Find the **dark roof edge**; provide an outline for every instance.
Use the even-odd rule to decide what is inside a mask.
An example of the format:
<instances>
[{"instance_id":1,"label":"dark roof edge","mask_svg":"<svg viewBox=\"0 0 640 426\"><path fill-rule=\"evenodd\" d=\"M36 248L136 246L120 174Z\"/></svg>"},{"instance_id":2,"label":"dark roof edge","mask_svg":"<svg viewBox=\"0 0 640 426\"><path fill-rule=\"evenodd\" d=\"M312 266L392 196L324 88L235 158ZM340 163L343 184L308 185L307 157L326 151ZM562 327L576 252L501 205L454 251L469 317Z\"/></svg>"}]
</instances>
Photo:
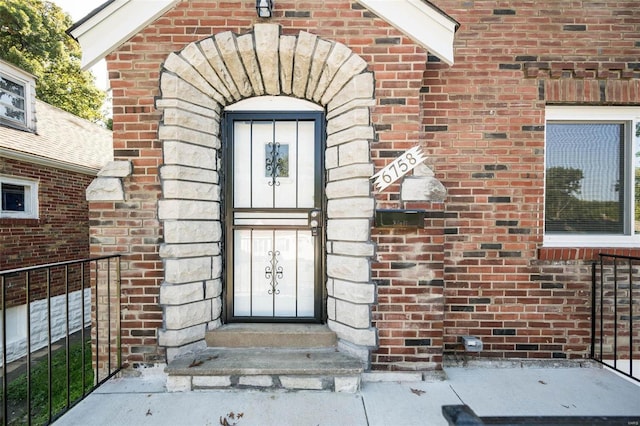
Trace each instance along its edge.
<instances>
[{"instance_id":1,"label":"dark roof edge","mask_svg":"<svg viewBox=\"0 0 640 426\"><path fill-rule=\"evenodd\" d=\"M103 10L111 4L117 0L108 0L101 5L96 8L84 17L75 23L68 29L65 31L68 35L75 39L71 33L74 30L83 24Z\"/></svg>"},{"instance_id":2,"label":"dark roof edge","mask_svg":"<svg viewBox=\"0 0 640 426\"><path fill-rule=\"evenodd\" d=\"M427 4L443 16L448 19L452 21L455 25L455 30L456 32L461 25L456 19L455 19L448 14L436 5L434 4L429 0L420 0L424 3Z\"/></svg>"}]
</instances>

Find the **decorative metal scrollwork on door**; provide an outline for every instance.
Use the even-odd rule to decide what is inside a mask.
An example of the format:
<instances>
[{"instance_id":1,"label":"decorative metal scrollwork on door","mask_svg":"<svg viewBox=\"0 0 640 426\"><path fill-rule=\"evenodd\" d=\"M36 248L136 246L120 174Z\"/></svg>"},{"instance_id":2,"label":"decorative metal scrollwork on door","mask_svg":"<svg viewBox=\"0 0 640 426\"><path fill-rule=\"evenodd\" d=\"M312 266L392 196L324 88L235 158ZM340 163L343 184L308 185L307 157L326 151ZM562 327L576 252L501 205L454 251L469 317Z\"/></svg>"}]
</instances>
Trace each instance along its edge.
<instances>
[{"instance_id":1,"label":"decorative metal scrollwork on door","mask_svg":"<svg viewBox=\"0 0 640 426\"><path fill-rule=\"evenodd\" d=\"M282 177L288 177L289 173L289 160L288 156L289 148L288 144L281 144L278 142L269 142L265 147L265 173L266 177L270 177L271 179L268 186L279 186L281 182L277 182L275 178Z\"/></svg>"},{"instance_id":2,"label":"decorative metal scrollwork on door","mask_svg":"<svg viewBox=\"0 0 640 426\"><path fill-rule=\"evenodd\" d=\"M278 251L269 251L268 254L271 257L270 262L270 266L265 267L265 277L269 282L270 287L268 291L269 295L277 295L281 292L277 288L279 284L278 280L283 278L283 270L282 266L278 266L278 257L281 253Z\"/></svg>"}]
</instances>

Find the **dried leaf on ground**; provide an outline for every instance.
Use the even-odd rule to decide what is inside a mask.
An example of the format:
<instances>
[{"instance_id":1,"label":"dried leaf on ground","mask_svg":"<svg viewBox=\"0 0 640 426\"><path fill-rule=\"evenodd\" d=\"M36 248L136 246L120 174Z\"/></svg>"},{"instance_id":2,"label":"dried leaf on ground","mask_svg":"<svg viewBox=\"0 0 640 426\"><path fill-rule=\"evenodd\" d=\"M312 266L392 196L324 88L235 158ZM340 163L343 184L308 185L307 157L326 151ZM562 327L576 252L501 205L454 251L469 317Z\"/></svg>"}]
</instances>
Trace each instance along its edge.
<instances>
[{"instance_id":1,"label":"dried leaf on ground","mask_svg":"<svg viewBox=\"0 0 640 426\"><path fill-rule=\"evenodd\" d=\"M411 392L419 396L420 396L425 393L426 393L426 391L418 389L411 388Z\"/></svg>"}]
</instances>

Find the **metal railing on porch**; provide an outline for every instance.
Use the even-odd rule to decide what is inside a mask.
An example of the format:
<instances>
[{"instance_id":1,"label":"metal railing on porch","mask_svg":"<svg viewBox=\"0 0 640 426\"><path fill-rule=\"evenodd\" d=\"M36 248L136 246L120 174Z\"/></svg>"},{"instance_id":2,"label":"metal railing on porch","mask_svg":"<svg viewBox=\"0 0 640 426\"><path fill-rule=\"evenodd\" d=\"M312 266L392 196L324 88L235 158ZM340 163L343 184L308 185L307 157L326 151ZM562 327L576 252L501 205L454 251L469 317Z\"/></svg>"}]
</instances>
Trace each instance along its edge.
<instances>
[{"instance_id":1,"label":"metal railing on porch","mask_svg":"<svg viewBox=\"0 0 640 426\"><path fill-rule=\"evenodd\" d=\"M631 378L640 381L640 258L620 255L600 254L599 260L592 265L592 334L591 358L600 362Z\"/></svg>"},{"instance_id":2,"label":"metal railing on porch","mask_svg":"<svg viewBox=\"0 0 640 426\"><path fill-rule=\"evenodd\" d=\"M120 255L109 256L48 264L10 270L0 271L2 335L1 425L26 424L50 424L119 371L121 367L120 309Z\"/></svg>"}]
</instances>

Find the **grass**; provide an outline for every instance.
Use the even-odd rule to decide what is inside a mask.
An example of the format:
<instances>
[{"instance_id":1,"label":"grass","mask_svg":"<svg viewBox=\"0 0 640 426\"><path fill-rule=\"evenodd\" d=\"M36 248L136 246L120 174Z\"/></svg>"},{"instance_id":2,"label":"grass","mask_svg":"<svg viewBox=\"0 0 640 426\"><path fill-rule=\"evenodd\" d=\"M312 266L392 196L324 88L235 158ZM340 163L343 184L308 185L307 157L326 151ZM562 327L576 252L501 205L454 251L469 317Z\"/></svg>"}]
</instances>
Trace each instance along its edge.
<instances>
[{"instance_id":1,"label":"grass","mask_svg":"<svg viewBox=\"0 0 640 426\"><path fill-rule=\"evenodd\" d=\"M71 343L69 351L69 405L83 397L83 392L89 392L93 386L94 377L91 360L91 345L89 341ZM31 406L32 424L37 425L47 424L49 420L49 368L46 355L31 369ZM67 406L67 372L66 347L53 353L52 357L51 386L51 392L52 418L63 411ZM14 425L27 424L27 376L25 372L8 384L8 391L9 421L5 424ZM82 379L82 355L83 349L85 354L85 380L83 386Z\"/></svg>"}]
</instances>

